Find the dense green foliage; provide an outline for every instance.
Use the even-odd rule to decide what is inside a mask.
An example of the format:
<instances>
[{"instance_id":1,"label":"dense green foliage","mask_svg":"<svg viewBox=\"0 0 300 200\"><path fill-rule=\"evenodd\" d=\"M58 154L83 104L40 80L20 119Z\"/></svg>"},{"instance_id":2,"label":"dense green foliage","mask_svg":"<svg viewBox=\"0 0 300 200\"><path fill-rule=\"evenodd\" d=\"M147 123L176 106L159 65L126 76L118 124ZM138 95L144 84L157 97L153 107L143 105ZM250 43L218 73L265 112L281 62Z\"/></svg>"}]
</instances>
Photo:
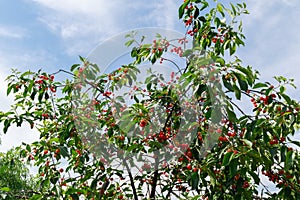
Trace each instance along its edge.
<instances>
[{"instance_id":1,"label":"dense green foliage","mask_svg":"<svg viewBox=\"0 0 300 200\"><path fill-rule=\"evenodd\" d=\"M0 153L0 195L1 199L11 200L20 199L26 199L34 194L34 191L37 189L35 184L35 180L30 174L28 168L19 156L19 152L18 149L12 149L5 153Z\"/></svg>"}]
</instances>

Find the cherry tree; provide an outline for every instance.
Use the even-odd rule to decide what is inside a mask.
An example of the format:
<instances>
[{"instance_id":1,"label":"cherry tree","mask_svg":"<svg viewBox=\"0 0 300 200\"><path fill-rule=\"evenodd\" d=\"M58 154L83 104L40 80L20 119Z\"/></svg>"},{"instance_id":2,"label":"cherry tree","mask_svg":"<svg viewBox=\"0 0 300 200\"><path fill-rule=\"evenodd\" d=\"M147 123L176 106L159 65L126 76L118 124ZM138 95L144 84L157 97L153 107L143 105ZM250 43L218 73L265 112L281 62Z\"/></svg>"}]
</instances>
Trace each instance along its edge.
<instances>
[{"instance_id":1,"label":"cherry tree","mask_svg":"<svg viewBox=\"0 0 300 200\"><path fill-rule=\"evenodd\" d=\"M7 95L13 94L16 99L9 112L0 112L0 120L4 125L4 133L13 124L20 126L28 125L39 132L40 139L30 144L23 144L20 155L30 163L38 167L38 180L39 186L31 199L201 199L242 199L269 198L298 199L300 195L299 150L300 142L293 140L300 122L300 104L286 94L286 86L294 87L293 80L282 77L276 77L273 83L259 81L259 73L250 66L243 66L241 61L235 54L239 46L245 45L240 16L248 13L245 3L228 4L201 0L185 0L179 8L179 17L187 31L182 38L168 38L158 34L151 43L145 43L143 38L136 38L134 33L126 35L127 41L125 45L130 46L133 60L108 73L100 72L98 65L80 56L81 64L74 64L69 71L61 70L54 73L28 71L24 72L15 71L7 78L8 84ZM142 82L139 77L144 62L157 66L167 63L171 64L175 70L168 73L168 78L159 71L148 70L147 75ZM277 191L271 191L265 183L266 178L276 187ZM58 73L70 77L62 81L56 81ZM175 56L184 61L179 63Z\"/></svg>"}]
</instances>

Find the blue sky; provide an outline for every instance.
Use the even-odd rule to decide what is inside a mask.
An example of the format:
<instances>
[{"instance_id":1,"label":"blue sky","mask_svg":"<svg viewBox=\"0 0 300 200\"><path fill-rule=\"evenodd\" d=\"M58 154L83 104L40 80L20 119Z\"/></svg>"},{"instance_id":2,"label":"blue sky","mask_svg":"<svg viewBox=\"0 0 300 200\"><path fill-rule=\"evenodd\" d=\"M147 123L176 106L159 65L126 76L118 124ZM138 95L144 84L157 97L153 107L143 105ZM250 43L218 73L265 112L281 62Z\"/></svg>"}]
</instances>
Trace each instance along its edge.
<instances>
[{"instance_id":1,"label":"blue sky","mask_svg":"<svg viewBox=\"0 0 300 200\"><path fill-rule=\"evenodd\" d=\"M79 62L78 55L86 56L98 43L121 32L136 28L151 27L159 27L182 31L182 26L177 17L177 9L181 2L176 0L154 0L150 1L144 0L135 1L129 0L59 0L0 0L0 85L0 93L1 99L0 110L6 110L12 99L5 97L5 87L4 79L9 73L11 68L16 68L20 70L37 69L41 68L49 72L53 72L60 68L67 69L73 64ZM275 75L283 75L296 80L296 84L300 86L298 79L300 72L298 65L300 61L300 38L299 33L300 1L294 0L252 0L246 2L251 15L244 17L244 30L247 38L245 47L239 49L238 54L245 64L249 64L260 71L263 79L268 80ZM18 137L2 136L2 144L0 150L4 150L25 140L30 140L35 136L20 134L20 129L12 129L11 132L18 133ZM300 99L299 89L290 92L295 98Z\"/></svg>"}]
</instances>

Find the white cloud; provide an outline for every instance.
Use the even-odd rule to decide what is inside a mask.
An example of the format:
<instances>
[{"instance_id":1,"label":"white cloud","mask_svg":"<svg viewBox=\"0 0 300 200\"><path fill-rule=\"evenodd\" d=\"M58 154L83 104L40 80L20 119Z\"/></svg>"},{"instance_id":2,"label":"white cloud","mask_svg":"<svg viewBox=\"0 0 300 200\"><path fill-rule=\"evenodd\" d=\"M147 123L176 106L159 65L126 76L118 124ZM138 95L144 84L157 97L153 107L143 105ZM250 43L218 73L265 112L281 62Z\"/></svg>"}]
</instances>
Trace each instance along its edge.
<instances>
[{"instance_id":1,"label":"white cloud","mask_svg":"<svg viewBox=\"0 0 300 200\"><path fill-rule=\"evenodd\" d=\"M297 2L297 0L280 0L282 1L288 5L291 6L295 5Z\"/></svg>"},{"instance_id":2,"label":"white cloud","mask_svg":"<svg viewBox=\"0 0 300 200\"><path fill-rule=\"evenodd\" d=\"M58 58L54 55L50 53L46 50L42 49L17 48L13 46L13 47L6 49L0 49L0 61L1 59L0 67L1 71L5 71L8 75L11 71L11 69L17 69L22 71L27 70L34 70L41 69L46 70L46 69L51 72L52 68L57 67L53 64L58 62Z\"/></svg>"},{"instance_id":3,"label":"white cloud","mask_svg":"<svg viewBox=\"0 0 300 200\"><path fill-rule=\"evenodd\" d=\"M12 38L19 39L24 37L25 36L24 34L24 30L23 30L18 27L11 27L0 25L0 37L8 38Z\"/></svg>"},{"instance_id":4,"label":"white cloud","mask_svg":"<svg viewBox=\"0 0 300 200\"><path fill-rule=\"evenodd\" d=\"M41 6L42 11L40 15L40 20L53 32L61 37L62 41L67 48L67 52L72 55L89 51L100 41L119 33L129 29L147 27L151 26L152 27L157 26L172 29L174 29L177 18L177 3L170 0L164 1L155 0L150 2L145 0L135 1L127 0L119 1L91 0L87 1L81 0L66 0L62 1L50 0L32 0L36 3Z\"/></svg>"},{"instance_id":5,"label":"white cloud","mask_svg":"<svg viewBox=\"0 0 300 200\"><path fill-rule=\"evenodd\" d=\"M300 14L294 7L300 7L300 1L277 0L273 1L270 0L264 1L255 0L248 3L248 8L250 11L250 16L244 17L244 28L246 32L246 47L241 49L240 53L243 60L248 64L250 64L260 71L263 79L270 81L274 75L282 75L297 80L300 76L300 72L298 69L298 63L300 63L300 57L298 56L300 53L300 38L298 33L300 24L299 22ZM290 90L294 97L300 97L295 90ZM300 83L296 82L299 89Z\"/></svg>"}]
</instances>

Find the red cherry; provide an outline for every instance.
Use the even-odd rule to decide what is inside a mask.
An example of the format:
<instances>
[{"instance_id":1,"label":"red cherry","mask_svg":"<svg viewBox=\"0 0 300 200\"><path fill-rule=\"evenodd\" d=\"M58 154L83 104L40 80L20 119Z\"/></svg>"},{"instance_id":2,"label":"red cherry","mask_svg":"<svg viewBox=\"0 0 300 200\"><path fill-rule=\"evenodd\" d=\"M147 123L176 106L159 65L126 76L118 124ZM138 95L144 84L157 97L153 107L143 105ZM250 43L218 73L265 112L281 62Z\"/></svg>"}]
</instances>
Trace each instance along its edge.
<instances>
[{"instance_id":1,"label":"red cherry","mask_svg":"<svg viewBox=\"0 0 300 200\"><path fill-rule=\"evenodd\" d=\"M218 128L216 132L220 134L222 133L222 129L220 128Z\"/></svg>"},{"instance_id":2,"label":"red cherry","mask_svg":"<svg viewBox=\"0 0 300 200\"><path fill-rule=\"evenodd\" d=\"M182 157L181 157L177 160L180 162L181 162L185 159Z\"/></svg>"},{"instance_id":3,"label":"red cherry","mask_svg":"<svg viewBox=\"0 0 300 200\"><path fill-rule=\"evenodd\" d=\"M60 152L60 149L56 149L55 152L57 154L61 153Z\"/></svg>"},{"instance_id":4,"label":"red cherry","mask_svg":"<svg viewBox=\"0 0 300 200\"><path fill-rule=\"evenodd\" d=\"M236 136L236 133L234 132L229 132L227 135L230 137L232 137Z\"/></svg>"},{"instance_id":5,"label":"red cherry","mask_svg":"<svg viewBox=\"0 0 300 200\"><path fill-rule=\"evenodd\" d=\"M245 181L242 187L245 189L249 187L251 185L247 182L249 181Z\"/></svg>"},{"instance_id":6,"label":"red cherry","mask_svg":"<svg viewBox=\"0 0 300 200\"><path fill-rule=\"evenodd\" d=\"M125 74L130 70L128 68L124 68L123 71Z\"/></svg>"},{"instance_id":7,"label":"red cherry","mask_svg":"<svg viewBox=\"0 0 300 200\"><path fill-rule=\"evenodd\" d=\"M81 151L78 149L74 150L76 151L78 155L81 155Z\"/></svg>"},{"instance_id":8,"label":"red cherry","mask_svg":"<svg viewBox=\"0 0 300 200\"><path fill-rule=\"evenodd\" d=\"M219 141L223 142L227 142L228 140L229 139L225 136L220 136L219 139Z\"/></svg>"},{"instance_id":9,"label":"red cherry","mask_svg":"<svg viewBox=\"0 0 300 200\"><path fill-rule=\"evenodd\" d=\"M62 168L60 168L59 171L61 173L65 170Z\"/></svg>"},{"instance_id":10,"label":"red cherry","mask_svg":"<svg viewBox=\"0 0 300 200\"><path fill-rule=\"evenodd\" d=\"M281 107L279 105L277 108L278 111L281 111Z\"/></svg>"},{"instance_id":11,"label":"red cherry","mask_svg":"<svg viewBox=\"0 0 300 200\"><path fill-rule=\"evenodd\" d=\"M56 92L56 88L54 87L50 87L51 92L55 93Z\"/></svg>"},{"instance_id":12,"label":"red cherry","mask_svg":"<svg viewBox=\"0 0 300 200\"><path fill-rule=\"evenodd\" d=\"M260 99L262 101L266 100L265 99L265 98L261 96Z\"/></svg>"},{"instance_id":13,"label":"red cherry","mask_svg":"<svg viewBox=\"0 0 300 200\"><path fill-rule=\"evenodd\" d=\"M166 137L163 132L160 132L158 136L159 139L162 140L166 140Z\"/></svg>"},{"instance_id":14,"label":"red cherry","mask_svg":"<svg viewBox=\"0 0 300 200\"><path fill-rule=\"evenodd\" d=\"M192 158L192 156L193 156L191 151L189 151L185 154L190 158Z\"/></svg>"},{"instance_id":15,"label":"red cherry","mask_svg":"<svg viewBox=\"0 0 300 200\"><path fill-rule=\"evenodd\" d=\"M144 119L143 118L140 122L140 127L142 127L142 128L146 126L147 125L147 121Z\"/></svg>"},{"instance_id":16,"label":"red cherry","mask_svg":"<svg viewBox=\"0 0 300 200\"><path fill-rule=\"evenodd\" d=\"M198 138L202 143L203 139L202 135L198 135Z\"/></svg>"},{"instance_id":17,"label":"red cherry","mask_svg":"<svg viewBox=\"0 0 300 200\"><path fill-rule=\"evenodd\" d=\"M273 139L272 140L271 139L269 143L271 144L269 145L272 145L278 144L278 139Z\"/></svg>"},{"instance_id":18,"label":"red cherry","mask_svg":"<svg viewBox=\"0 0 300 200\"><path fill-rule=\"evenodd\" d=\"M189 164L185 167L189 170L193 169L191 168L193 167Z\"/></svg>"},{"instance_id":19,"label":"red cherry","mask_svg":"<svg viewBox=\"0 0 300 200\"><path fill-rule=\"evenodd\" d=\"M48 150L44 150L44 155L48 153Z\"/></svg>"},{"instance_id":20,"label":"red cherry","mask_svg":"<svg viewBox=\"0 0 300 200\"><path fill-rule=\"evenodd\" d=\"M234 177L234 181L235 179L236 181L240 178L240 174L236 174Z\"/></svg>"},{"instance_id":21,"label":"red cherry","mask_svg":"<svg viewBox=\"0 0 300 200\"><path fill-rule=\"evenodd\" d=\"M280 142L284 142L285 141L285 137L281 137L280 140Z\"/></svg>"},{"instance_id":22,"label":"red cherry","mask_svg":"<svg viewBox=\"0 0 300 200\"><path fill-rule=\"evenodd\" d=\"M125 140L125 137L124 136L120 136L120 140L123 141Z\"/></svg>"}]
</instances>

